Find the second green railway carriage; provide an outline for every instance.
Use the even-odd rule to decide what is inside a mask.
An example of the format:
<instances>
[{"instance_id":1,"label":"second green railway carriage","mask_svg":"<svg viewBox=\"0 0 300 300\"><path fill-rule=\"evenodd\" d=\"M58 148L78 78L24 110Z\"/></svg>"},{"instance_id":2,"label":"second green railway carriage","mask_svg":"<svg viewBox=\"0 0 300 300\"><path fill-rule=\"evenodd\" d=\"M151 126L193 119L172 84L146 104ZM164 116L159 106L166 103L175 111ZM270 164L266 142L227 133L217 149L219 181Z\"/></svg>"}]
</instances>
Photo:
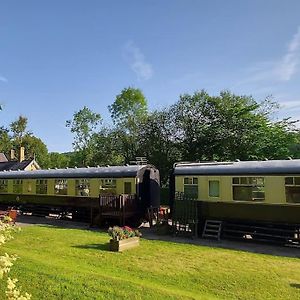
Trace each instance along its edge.
<instances>
[{"instance_id":1,"label":"second green railway carriage","mask_svg":"<svg viewBox=\"0 0 300 300\"><path fill-rule=\"evenodd\" d=\"M198 216L199 220L215 219L215 220L260 222L266 222L280 224L300 224L300 160L293 160L248 161L224 162L198 163L179 163L175 164L171 178L171 205L172 207L176 193L182 193L186 199L195 199L199 200L198 207Z\"/></svg>"}]
</instances>

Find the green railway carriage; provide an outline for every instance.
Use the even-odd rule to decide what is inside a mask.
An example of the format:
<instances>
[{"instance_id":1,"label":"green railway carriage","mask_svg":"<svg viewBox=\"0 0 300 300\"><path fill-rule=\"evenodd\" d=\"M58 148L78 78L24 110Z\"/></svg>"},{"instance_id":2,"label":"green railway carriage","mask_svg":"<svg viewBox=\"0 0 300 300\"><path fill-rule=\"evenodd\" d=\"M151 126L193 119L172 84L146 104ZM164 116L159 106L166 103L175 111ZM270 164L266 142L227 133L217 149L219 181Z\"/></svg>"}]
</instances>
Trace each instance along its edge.
<instances>
[{"instance_id":1,"label":"green railway carriage","mask_svg":"<svg viewBox=\"0 0 300 300\"><path fill-rule=\"evenodd\" d=\"M0 204L36 208L41 207L45 209L59 209L65 212L85 212L89 214L90 210L99 208L99 196L128 194L135 195L142 205L142 207L159 206L159 172L153 165L129 165L127 166L115 166L99 167L77 168L24 171L4 171L0 172Z\"/></svg>"},{"instance_id":2,"label":"green railway carriage","mask_svg":"<svg viewBox=\"0 0 300 300\"><path fill-rule=\"evenodd\" d=\"M247 161L225 162L197 163L179 163L175 164L170 180L171 184L171 208L173 205L176 193L184 193L184 198L195 199L199 200L197 207L199 220L206 220L210 219L226 221L261 222L265 222L277 224L300 224L300 160L271 160L269 161Z\"/></svg>"}]
</instances>

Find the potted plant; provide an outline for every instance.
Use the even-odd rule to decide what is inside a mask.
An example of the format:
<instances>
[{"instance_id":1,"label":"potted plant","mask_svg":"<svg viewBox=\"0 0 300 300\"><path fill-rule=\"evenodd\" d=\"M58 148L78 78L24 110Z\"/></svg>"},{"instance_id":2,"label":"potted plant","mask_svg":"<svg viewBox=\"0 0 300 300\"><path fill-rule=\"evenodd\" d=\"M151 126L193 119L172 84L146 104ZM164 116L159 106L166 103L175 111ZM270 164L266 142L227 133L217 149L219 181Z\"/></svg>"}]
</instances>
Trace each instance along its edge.
<instances>
[{"instance_id":1,"label":"potted plant","mask_svg":"<svg viewBox=\"0 0 300 300\"><path fill-rule=\"evenodd\" d=\"M111 235L110 243L109 245L110 251L116 251L114 252L122 251L135 247L139 245L139 238L141 237L141 233L137 230L135 230L127 226L122 227L116 226L108 228L108 233L110 237Z\"/></svg>"}]
</instances>

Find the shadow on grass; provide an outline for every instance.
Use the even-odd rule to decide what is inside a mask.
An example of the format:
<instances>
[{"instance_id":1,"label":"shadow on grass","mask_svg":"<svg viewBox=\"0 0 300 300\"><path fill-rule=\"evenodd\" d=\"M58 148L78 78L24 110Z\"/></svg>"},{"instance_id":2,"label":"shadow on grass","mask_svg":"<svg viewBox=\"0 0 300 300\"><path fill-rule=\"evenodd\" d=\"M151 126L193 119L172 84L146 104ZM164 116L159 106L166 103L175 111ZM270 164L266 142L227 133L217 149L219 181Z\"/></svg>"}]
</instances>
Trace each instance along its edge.
<instances>
[{"instance_id":1,"label":"shadow on grass","mask_svg":"<svg viewBox=\"0 0 300 300\"><path fill-rule=\"evenodd\" d=\"M300 289L300 284L298 283L291 283L290 286L297 289Z\"/></svg>"},{"instance_id":2,"label":"shadow on grass","mask_svg":"<svg viewBox=\"0 0 300 300\"><path fill-rule=\"evenodd\" d=\"M109 251L109 244L107 243L105 244L93 244L79 245L73 246L71 247L82 249L93 249L99 251L99 250L102 251Z\"/></svg>"}]
</instances>

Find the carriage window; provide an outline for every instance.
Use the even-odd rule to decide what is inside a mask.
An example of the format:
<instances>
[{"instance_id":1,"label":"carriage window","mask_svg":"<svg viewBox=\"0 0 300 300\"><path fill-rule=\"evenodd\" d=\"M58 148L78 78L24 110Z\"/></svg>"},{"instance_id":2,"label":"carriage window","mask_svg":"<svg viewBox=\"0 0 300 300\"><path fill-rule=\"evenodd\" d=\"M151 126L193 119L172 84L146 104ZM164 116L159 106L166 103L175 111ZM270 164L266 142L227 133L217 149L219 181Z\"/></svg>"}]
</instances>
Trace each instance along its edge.
<instances>
[{"instance_id":1,"label":"carriage window","mask_svg":"<svg viewBox=\"0 0 300 300\"><path fill-rule=\"evenodd\" d=\"M105 179L101 179L100 184L100 194L116 194L116 179L107 178Z\"/></svg>"},{"instance_id":2,"label":"carriage window","mask_svg":"<svg viewBox=\"0 0 300 300\"><path fill-rule=\"evenodd\" d=\"M43 180L36 180L36 194L47 194L47 180L45 179L41 179Z\"/></svg>"},{"instance_id":3,"label":"carriage window","mask_svg":"<svg viewBox=\"0 0 300 300\"><path fill-rule=\"evenodd\" d=\"M219 181L217 180L209 180L209 197L219 197Z\"/></svg>"},{"instance_id":4,"label":"carriage window","mask_svg":"<svg viewBox=\"0 0 300 300\"><path fill-rule=\"evenodd\" d=\"M6 179L1 179L0 182L0 192L5 193L9 192L8 191L8 180Z\"/></svg>"},{"instance_id":5,"label":"carriage window","mask_svg":"<svg viewBox=\"0 0 300 300\"><path fill-rule=\"evenodd\" d=\"M57 179L59 180L55 180L54 190L55 194L62 195L67 195L67 180L65 179Z\"/></svg>"},{"instance_id":6,"label":"carriage window","mask_svg":"<svg viewBox=\"0 0 300 300\"><path fill-rule=\"evenodd\" d=\"M265 200L264 179L263 177L234 177L233 179L232 177L233 195L233 200L248 201L261 201Z\"/></svg>"},{"instance_id":7,"label":"carriage window","mask_svg":"<svg viewBox=\"0 0 300 300\"><path fill-rule=\"evenodd\" d=\"M131 194L132 190L131 192L131 182L124 182L124 194Z\"/></svg>"},{"instance_id":8,"label":"carriage window","mask_svg":"<svg viewBox=\"0 0 300 300\"><path fill-rule=\"evenodd\" d=\"M13 180L13 193L22 193L22 187L23 181L19 179L15 179L17 180Z\"/></svg>"},{"instance_id":9,"label":"carriage window","mask_svg":"<svg viewBox=\"0 0 300 300\"><path fill-rule=\"evenodd\" d=\"M80 180L76 180L76 195L79 196L89 196L90 192L90 181L87 179L78 179Z\"/></svg>"},{"instance_id":10,"label":"carriage window","mask_svg":"<svg viewBox=\"0 0 300 300\"><path fill-rule=\"evenodd\" d=\"M286 177L285 179L285 183L286 201L289 203L300 203L300 177Z\"/></svg>"},{"instance_id":11,"label":"carriage window","mask_svg":"<svg viewBox=\"0 0 300 300\"><path fill-rule=\"evenodd\" d=\"M185 177L184 180L184 194L189 198L198 199L198 178L194 177Z\"/></svg>"}]
</instances>

